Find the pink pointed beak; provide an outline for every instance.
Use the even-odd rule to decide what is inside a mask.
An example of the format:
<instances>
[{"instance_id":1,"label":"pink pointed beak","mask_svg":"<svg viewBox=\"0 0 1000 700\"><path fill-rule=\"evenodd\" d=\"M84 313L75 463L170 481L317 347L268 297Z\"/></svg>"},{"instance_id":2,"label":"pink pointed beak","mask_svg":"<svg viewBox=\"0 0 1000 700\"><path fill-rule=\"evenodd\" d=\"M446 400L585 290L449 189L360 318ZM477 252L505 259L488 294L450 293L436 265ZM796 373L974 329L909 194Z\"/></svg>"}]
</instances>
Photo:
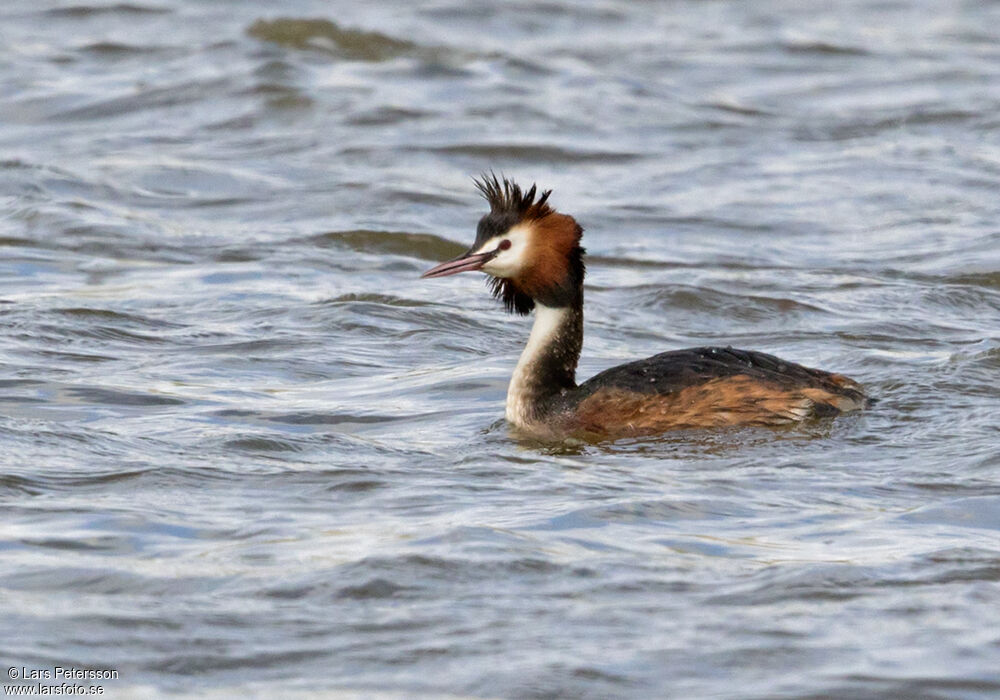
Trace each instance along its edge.
<instances>
[{"instance_id":1,"label":"pink pointed beak","mask_svg":"<svg viewBox=\"0 0 1000 700\"><path fill-rule=\"evenodd\" d=\"M465 253L449 261L444 262L428 270L421 275L421 278L430 278L447 276L467 271L473 271L480 270L486 262L493 257L493 253L485 253L477 254Z\"/></svg>"}]
</instances>

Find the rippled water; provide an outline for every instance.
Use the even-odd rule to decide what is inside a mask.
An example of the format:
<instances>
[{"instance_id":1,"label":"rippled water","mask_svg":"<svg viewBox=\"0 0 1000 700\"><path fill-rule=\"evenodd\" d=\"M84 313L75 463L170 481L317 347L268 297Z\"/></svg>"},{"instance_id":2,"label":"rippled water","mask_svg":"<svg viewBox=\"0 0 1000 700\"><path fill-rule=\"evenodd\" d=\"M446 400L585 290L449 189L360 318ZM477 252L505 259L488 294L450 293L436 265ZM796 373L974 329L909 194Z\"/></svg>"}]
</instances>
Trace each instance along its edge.
<instances>
[{"instance_id":1,"label":"rippled water","mask_svg":"<svg viewBox=\"0 0 1000 700\"><path fill-rule=\"evenodd\" d=\"M117 668L105 694L123 697L181 694L275 697L332 693L370 697L985 698L1000 695L1000 51L1000 4L993 2L716 2L360 3L163 0L10 2L0 10L0 550L0 659L12 666ZM528 332L528 320L506 317L473 275L420 282L420 271L464 249L483 210L469 177L490 168L555 190L551 201L584 224L589 268L583 377L616 363L691 344L731 344L846 373L864 382L880 402L865 414L790 429L700 433L573 447L518 443L502 423L505 385Z\"/></svg>"}]
</instances>

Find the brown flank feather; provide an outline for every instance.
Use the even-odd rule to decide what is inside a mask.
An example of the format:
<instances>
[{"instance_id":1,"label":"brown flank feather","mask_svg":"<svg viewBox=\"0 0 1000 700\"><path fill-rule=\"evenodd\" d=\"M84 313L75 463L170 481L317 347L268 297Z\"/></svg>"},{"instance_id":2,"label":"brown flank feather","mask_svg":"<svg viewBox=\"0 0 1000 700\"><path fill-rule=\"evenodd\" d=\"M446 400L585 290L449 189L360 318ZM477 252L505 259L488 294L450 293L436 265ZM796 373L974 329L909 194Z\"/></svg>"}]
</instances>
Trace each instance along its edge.
<instances>
[{"instance_id":1,"label":"brown flank feather","mask_svg":"<svg viewBox=\"0 0 1000 700\"><path fill-rule=\"evenodd\" d=\"M620 435L645 435L680 429L713 428L740 425L774 426L794 423L810 417L828 415L860 407L848 397L815 387L786 388L742 375L715 379L686 388L668 396L655 396L613 388L600 389L580 403L574 416L572 429L579 432Z\"/></svg>"}]
</instances>

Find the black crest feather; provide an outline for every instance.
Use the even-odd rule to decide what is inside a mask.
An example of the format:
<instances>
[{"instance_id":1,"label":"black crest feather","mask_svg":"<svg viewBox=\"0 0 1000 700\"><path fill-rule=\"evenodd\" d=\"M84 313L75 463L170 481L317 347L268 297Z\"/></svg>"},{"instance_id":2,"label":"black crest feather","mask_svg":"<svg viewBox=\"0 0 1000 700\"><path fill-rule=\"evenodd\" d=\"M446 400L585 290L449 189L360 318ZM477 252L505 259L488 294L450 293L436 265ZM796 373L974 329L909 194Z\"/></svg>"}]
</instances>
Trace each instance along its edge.
<instances>
[{"instance_id":1,"label":"black crest feather","mask_svg":"<svg viewBox=\"0 0 1000 700\"><path fill-rule=\"evenodd\" d=\"M523 191L517 184L505 177L498 179L494 172L488 174L484 173L478 180L474 180L476 186L490 205L491 214L503 216L516 217L517 222L529 219L539 219L553 212L547 203L551 190L542 191L536 200L537 187L534 183L527 191Z\"/></svg>"}]
</instances>

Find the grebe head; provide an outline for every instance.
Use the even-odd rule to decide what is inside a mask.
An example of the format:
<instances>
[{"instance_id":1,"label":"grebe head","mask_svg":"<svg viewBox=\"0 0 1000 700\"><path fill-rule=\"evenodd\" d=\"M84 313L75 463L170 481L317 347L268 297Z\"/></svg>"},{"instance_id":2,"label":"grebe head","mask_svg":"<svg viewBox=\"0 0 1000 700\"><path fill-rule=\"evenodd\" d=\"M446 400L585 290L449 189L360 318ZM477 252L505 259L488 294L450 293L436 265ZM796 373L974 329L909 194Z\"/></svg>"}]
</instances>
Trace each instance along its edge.
<instances>
[{"instance_id":1,"label":"grebe head","mask_svg":"<svg viewBox=\"0 0 1000 700\"><path fill-rule=\"evenodd\" d=\"M490 211L478 223L476 241L468 251L425 272L422 277L442 277L466 271L481 270L490 276L490 284L494 295L502 300L508 311L526 315L533 309L536 301L547 306L558 307L581 302L584 270L583 255L585 251L580 245L582 229L572 217L557 212L547 203L551 190L542 191L538 197L535 184L524 193L518 185L505 178L501 181L491 174L476 181L476 186L490 204Z\"/></svg>"}]
</instances>

